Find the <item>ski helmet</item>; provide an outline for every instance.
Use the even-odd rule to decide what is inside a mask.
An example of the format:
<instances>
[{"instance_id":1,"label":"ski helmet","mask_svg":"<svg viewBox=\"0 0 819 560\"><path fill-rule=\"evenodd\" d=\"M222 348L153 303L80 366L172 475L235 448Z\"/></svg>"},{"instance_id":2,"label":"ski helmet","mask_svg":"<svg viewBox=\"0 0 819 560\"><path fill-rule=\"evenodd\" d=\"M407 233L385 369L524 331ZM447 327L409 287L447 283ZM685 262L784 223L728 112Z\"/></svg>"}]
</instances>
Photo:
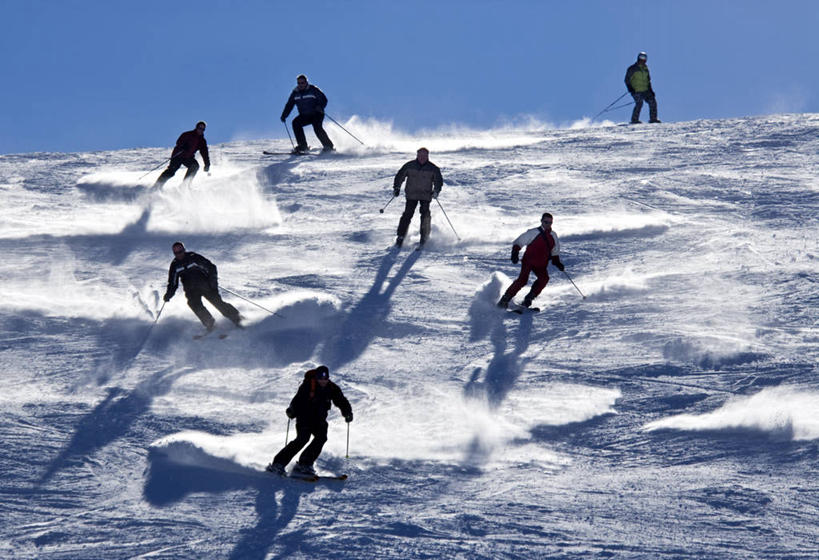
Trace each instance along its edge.
<instances>
[{"instance_id":1,"label":"ski helmet","mask_svg":"<svg viewBox=\"0 0 819 560\"><path fill-rule=\"evenodd\" d=\"M647 56L646 52L640 52L638 55L637 59L640 60L646 61L647 60Z\"/></svg>"},{"instance_id":2,"label":"ski helmet","mask_svg":"<svg viewBox=\"0 0 819 560\"><path fill-rule=\"evenodd\" d=\"M315 369L315 380L329 380L329 371L327 367L322 365Z\"/></svg>"}]
</instances>

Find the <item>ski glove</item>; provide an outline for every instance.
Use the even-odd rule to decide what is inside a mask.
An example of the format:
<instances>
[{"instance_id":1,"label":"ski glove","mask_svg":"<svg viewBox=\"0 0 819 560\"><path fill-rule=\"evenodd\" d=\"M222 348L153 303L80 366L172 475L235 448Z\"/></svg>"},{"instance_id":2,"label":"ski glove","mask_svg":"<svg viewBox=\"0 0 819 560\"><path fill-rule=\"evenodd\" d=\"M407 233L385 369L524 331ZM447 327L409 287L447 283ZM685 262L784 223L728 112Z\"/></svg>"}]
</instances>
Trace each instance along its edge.
<instances>
[{"instance_id":1,"label":"ski glove","mask_svg":"<svg viewBox=\"0 0 819 560\"><path fill-rule=\"evenodd\" d=\"M169 302L171 300L172 296L170 293L166 292L163 297L163 301L165 302Z\"/></svg>"},{"instance_id":2,"label":"ski glove","mask_svg":"<svg viewBox=\"0 0 819 560\"><path fill-rule=\"evenodd\" d=\"M281 122L285 123L286 122L286 118L285 116L281 116L280 118Z\"/></svg>"},{"instance_id":3,"label":"ski glove","mask_svg":"<svg viewBox=\"0 0 819 560\"><path fill-rule=\"evenodd\" d=\"M297 416L296 415L292 409L288 407L286 410L286 415L289 417L287 418L293 419Z\"/></svg>"},{"instance_id":4,"label":"ski glove","mask_svg":"<svg viewBox=\"0 0 819 560\"><path fill-rule=\"evenodd\" d=\"M351 411L350 413L344 416L345 421L348 423L352 422L353 420L353 414Z\"/></svg>"},{"instance_id":5,"label":"ski glove","mask_svg":"<svg viewBox=\"0 0 819 560\"><path fill-rule=\"evenodd\" d=\"M553 265L557 267L559 271L564 271L565 267L563 263L560 261L559 256L554 256L553 255L552 260Z\"/></svg>"},{"instance_id":6,"label":"ski glove","mask_svg":"<svg viewBox=\"0 0 819 560\"><path fill-rule=\"evenodd\" d=\"M519 261L519 255L520 247L516 246L513 246L511 256L511 262L516 265Z\"/></svg>"},{"instance_id":7,"label":"ski glove","mask_svg":"<svg viewBox=\"0 0 819 560\"><path fill-rule=\"evenodd\" d=\"M399 187L395 187L393 188L393 192L395 197L399 196L400 192L400 185Z\"/></svg>"},{"instance_id":8,"label":"ski glove","mask_svg":"<svg viewBox=\"0 0 819 560\"><path fill-rule=\"evenodd\" d=\"M439 190L441 189L435 189L433 192L433 198L437 199L441 191Z\"/></svg>"}]
</instances>

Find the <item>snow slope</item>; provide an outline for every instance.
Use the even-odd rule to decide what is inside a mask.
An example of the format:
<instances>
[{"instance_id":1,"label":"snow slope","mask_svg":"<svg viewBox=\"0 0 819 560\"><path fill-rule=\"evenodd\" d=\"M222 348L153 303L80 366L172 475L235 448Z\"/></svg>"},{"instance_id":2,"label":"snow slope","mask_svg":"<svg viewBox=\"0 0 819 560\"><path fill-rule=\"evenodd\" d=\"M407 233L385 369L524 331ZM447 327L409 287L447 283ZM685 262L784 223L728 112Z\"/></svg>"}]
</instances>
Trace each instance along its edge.
<instances>
[{"instance_id":1,"label":"snow slope","mask_svg":"<svg viewBox=\"0 0 819 560\"><path fill-rule=\"evenodd\" d=\"M590 126L474 131L454 128L410 138L381 123L352 119L344 124L370 144L364 148L332 126L339 153L317 157L261 156L262 149L286 150L285 144L256 141L213 146L213 171L184 188L180 173L159 191L150 188L158 172L139 177L168 155L168 148L73 154L39 153L0 156L2 275L0 465L0 556L6 558L815 558L819 491L816 481L819 393L817 341L819 204L817 114L638 126ZM262 471L289 435L284 411L306 368L326 363L356 411L346 458L346 425L334 408L319 471L350 473L348 482L309 484L273 478ZM228 338L192 339L201 329L179 292L157 318L174 240L216 262L224 295L248 320L243 332L218 319ZM544 312L518 316L492 306L519 269L508 262L512 239L537 223L543 210L554 213L564 264L586 299L558 271L536 302ZM458 237L434 202L432 235L425 251L417 252L418 216L403 250L391 248L403 199L389 204L393 174L423 144L446 178L440 201Z\"/></svg>"}]
</instances>

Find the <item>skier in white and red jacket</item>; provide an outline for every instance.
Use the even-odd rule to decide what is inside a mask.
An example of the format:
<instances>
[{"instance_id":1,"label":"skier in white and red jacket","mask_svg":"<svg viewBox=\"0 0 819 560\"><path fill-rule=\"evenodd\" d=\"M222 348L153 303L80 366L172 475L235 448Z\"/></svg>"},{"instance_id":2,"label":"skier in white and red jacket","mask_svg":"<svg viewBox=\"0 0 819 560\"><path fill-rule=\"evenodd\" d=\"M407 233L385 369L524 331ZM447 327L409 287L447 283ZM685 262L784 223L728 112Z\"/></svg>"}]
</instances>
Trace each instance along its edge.
<instances>
[{"instance_id":1,"label":"skier in white and red jacket","mask_svg":"<svg viewBox=\"0 0 819 560\"><path fill-rule=\"evenodd\" d=\"M498 307L507 308L511 300L528 282L530 273L534 272L537 278L523 302L523 307L530 307L533 301L548 283L549 277L547 269L550 260L561 272L565 268L559 257L560 246L557 234L552 230L553 216L549 213L544 213L541 218L541 226L526 231L514 241L511 256L512 263L517 264L519 260L519 253L522 247L527 246L521 264L521 270L519 276L510 286L498 302Z\"/></svg>"}]
</instances>

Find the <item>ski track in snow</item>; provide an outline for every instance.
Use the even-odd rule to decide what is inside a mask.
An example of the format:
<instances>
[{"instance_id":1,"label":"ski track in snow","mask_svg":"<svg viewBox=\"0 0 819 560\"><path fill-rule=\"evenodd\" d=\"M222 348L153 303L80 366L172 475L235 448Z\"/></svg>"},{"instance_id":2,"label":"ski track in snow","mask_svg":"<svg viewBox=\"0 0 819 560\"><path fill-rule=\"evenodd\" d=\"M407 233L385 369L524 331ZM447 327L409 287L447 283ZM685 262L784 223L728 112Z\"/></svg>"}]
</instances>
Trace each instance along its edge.
<instances>
[{"instance_id":1,"label":"ski track in snow","mask_svg":"<svg viewBox=\"0 0 819 560\"><path fill-rule=\"evenodd\" d=\"M165 148L72 154L35 153L0 156L2 275L2 465L0 558L819 558L814 529L819 511L817 467L817 344L819 204L817 114L779 116L639 126L434 131L420 138L402 134L384 124L352 118L347 124L372 144L365 150L336 130L338 153L315 157L261 156L262 149L286 150L283 142L248 141L212 146L213 170L183 187L180 172L160 191L151 187L159 171L140 177L168 154ZM346 426L334 408L319 471L350 473L349 481L310 484L273 478L262 470L286 440L285 409L307 367L325 362L353 405L349 459L345 458ZM157 318L174 240L216 262L221 284L278 315L223 292L246 318L247 328L238 332L217 316L218 329L228 337L191 340L201 330L180 291ZM518 316L493 307L519 268L508 263L511 241L538 221L543 210L554 213L565 265L586 299L557 270L536 303L543 312ZM419 252L417 215L402 250L391 247L404 195L378 214L391 195L392 176L420 145L428 146L446 181L440 200L461 241L434 202L431 241Z\"/></svg>"}]
</instances>

